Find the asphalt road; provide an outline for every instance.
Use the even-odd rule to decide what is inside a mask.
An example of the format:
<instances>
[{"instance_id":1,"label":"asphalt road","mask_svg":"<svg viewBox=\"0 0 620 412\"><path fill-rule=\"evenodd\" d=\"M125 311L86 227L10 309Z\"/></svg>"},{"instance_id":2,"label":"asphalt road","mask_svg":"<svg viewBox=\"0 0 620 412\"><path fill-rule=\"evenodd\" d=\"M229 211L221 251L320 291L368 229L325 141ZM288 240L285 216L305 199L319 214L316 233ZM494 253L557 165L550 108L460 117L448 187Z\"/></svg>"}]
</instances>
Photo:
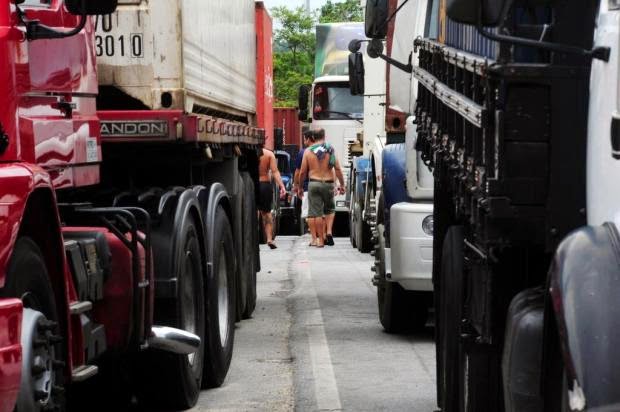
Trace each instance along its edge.
<instances>
[{"instance_id":1,"label":"asphalt road","mask_svg":"<svg viewBox=\"0 0 620 412\"><path fill-rule=\"evenodd\" d=\"M195 411L237 411L250 410L283 411L297 410L302 411L435 411L435 357L431 326L421 333L413 335L391 335L384 333L378 321L375 289L371 283L370 265L372 257L358 252L350 246L348 239L336 239L336 246L322 249L309 248L305 237L278 237L278 250L261 249L262 270L258 278L258 303L254 318L238 323L232 365L223 387L203 392Z\"/></svg>"}]
</instances>

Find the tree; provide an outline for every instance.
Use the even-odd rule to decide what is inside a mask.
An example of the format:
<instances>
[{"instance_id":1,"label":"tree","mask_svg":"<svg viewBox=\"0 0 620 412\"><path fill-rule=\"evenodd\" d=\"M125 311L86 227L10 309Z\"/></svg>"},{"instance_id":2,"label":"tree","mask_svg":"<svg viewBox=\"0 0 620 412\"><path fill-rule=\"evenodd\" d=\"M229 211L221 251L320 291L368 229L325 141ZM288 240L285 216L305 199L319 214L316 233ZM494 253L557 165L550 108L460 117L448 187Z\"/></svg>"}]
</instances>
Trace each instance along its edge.
<instances>
[{"instance_id":1,"label":"tree","mask_svg":"<svg viewBox=\"0 0 620 412\"><path fill-rule=\"evenodd\" d=\"M319 22L322 23L345 22L359 22L364 21L364 15L359 0L346 0L342 2L332 2L332 0L327 0L327 3L321 7L320 12Z\"/></svg>"},{"instance_id":2,"label":"tree","mask_svg":"<svg viewBox=\"0 0 620 412\"><path fill-rule=\"evenodd\" d=\"M275 107L297 107L297 97L299 86L312 83L314 70L314 63L316 42L314 28L317 21L321 23L363 21L363 12L359 4L359 0L346 0L339 2L329 1L315 12L310 13L301 7L293 9L284 6L271 8L272 15L279 23L274 34L274 73Z\"/></svg>"},{"instance_id":3,"label":"tree","mask_svg":"<svg viewBox=\"0 0 620 412\"><path fill-rule=\"evenodd\" d=\"M299 85L308 84L312 82L315 47L315 41L314 27L316 23L315 15L307 12L302 8L290 9L283 6L273 8L271 11L275 19L279 21L280 28L276 30L274 37L274 71L275 103L276 107L289 107L297 105L297 96Z\"/></svg>"}]
</instances>

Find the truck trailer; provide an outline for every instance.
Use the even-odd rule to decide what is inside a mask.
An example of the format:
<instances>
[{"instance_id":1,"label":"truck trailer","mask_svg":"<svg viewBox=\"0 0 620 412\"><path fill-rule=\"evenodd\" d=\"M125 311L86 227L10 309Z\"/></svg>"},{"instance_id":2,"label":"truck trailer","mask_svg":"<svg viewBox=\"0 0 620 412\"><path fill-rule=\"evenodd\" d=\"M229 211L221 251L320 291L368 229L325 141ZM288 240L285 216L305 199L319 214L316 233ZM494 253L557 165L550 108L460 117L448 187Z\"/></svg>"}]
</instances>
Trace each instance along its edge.
<instances>
[{"instance_id":1,"label":"truck trailer","mask_svg":"<svg viewBox=\"0 0 620 412\"><path fill-rule=\"evenodd\" d=\"M257 25L266 24L263 4L240 0L155 2L136 0L80 1L2 1L0 7L0 52L5 57L0 81L5 109L0 114L0 347L0 411L42 411L86 408L114 411L118 403L136 399L145 406L180 410L195 405L201 389L222 385L232 358L235 322L251 316L256 304L256 273L260 266L255 198L258 160L266 136L257 119L272 107L256 108L266 99L257 99L257 80L267 85L271 55L257 41Z\"/></svg>"},{"instance_id":2,"label":"truck trailer","mask_svg":"<svg viewBox=\"0 0 620 412\"><path fill-rule=\"evenodd\" d=\"M416 55L411 70L418 83L416 107L417 149L434 176L434 223L433 272L438 403L443 411L560 411L617 410L620 403L620 358L614 350L620 344L616 304L620 291L618 285L618 209L620 202L617 187L620 140L617 113L619 8L616 1L562 2L444 0L432 3L430 17L433 29L420 38L411 38ZM375 27L382 27L388 2L373 0ZM385 34L376 29L373 35L379 43Z\"/></svg>"}]
</instances>

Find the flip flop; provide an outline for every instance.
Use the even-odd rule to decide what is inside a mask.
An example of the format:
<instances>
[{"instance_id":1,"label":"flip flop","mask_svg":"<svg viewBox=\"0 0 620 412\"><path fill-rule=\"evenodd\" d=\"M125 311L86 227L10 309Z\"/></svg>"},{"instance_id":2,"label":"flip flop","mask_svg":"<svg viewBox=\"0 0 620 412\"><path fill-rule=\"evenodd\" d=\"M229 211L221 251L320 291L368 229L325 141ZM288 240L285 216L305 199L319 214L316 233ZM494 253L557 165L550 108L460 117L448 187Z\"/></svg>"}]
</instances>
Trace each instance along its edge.
<instances>
[{"instance_id":1,"label":"flip flop","mask_svg":"<svg viewBox=\"0 0 620 412\"><path fill-rule=\"evenodd\" d=\"M272 243L268 243L266 244L270 247L269 248L273 250L273 249L277 249L277 245L276 247L275 243L271 242Z\"/></svg>"}]
</instances>

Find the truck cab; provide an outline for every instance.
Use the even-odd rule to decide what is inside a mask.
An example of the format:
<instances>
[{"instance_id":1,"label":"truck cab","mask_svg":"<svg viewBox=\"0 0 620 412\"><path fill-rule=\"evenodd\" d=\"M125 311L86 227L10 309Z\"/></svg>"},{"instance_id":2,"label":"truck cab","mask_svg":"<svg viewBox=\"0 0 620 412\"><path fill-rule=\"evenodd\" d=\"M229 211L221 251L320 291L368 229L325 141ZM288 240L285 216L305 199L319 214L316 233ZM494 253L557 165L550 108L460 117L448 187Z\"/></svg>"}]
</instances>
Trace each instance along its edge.
<instances>
[{"instance_id":1,"label":"truck cab","mask_svg":"<svg viewBox=\"0 0 620 412\"><path fill-rule=\"evenodd\" d=\"M348 146L356 140L357 134L363 125L364 105L364 100L362 96L351 95L348 75L335 75L333 76L322 76L315 79L312 86L312 97L311 101L312 113L312 129L321 128L325 130L326 141L333 145L343 169L343 173L346 181L348 180L351 159L348 153ZM348 213L349 205L345 195L337 195L336 200L336 213Z\"/></svg>"}]
</instances>

